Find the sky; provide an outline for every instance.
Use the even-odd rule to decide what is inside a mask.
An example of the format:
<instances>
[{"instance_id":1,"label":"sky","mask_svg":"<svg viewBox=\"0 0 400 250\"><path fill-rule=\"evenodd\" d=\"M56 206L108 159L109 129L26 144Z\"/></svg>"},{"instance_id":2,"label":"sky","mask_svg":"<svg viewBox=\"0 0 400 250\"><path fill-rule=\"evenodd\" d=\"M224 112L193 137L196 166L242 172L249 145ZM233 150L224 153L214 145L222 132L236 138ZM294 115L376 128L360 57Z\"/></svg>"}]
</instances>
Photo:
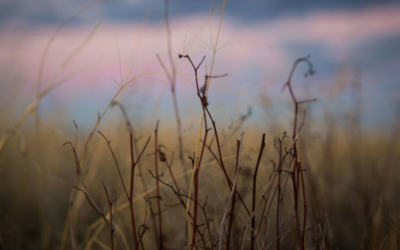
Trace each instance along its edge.
<instances>
[{"instance_id":1,"label":"sky","mask_svg":"<svg viewBox=\"0 0 400 250\"><path fill-rule=\"evenodd\" d=\"M357 0L349 1L341 0L335 1L307 0L303 1L289 0L271 0L267 1L259 0L230 0L226 8L226 15L231 18L235 18L248 23L259 21L272 20L285 16L302 17L314 12L325 11L331 12L336 11L360 11L366 8L375 7L390 7L395 6L398 1L394 0L384 0L380 1L372 0ZM0 4L1 8L0 19L3 28L9 21L25 21L32 25L41 25L63 21L67 18L74 12L86 5L95 1L59 0L35 0L31 1L23 0L4 0ZM159 0L121 0L111 1L103 1L103 2L87 14L77 18L77 23L82 24L90 22L95 18L101 18L108 21L125 22L137 22L142 20L144 11L149 8L153 9L150 20L155 22L163 20L163 12L164 10L163 1ZM221 7L223 1L171 0L170 7L171 18L196 15L206 15L210 12Z\"/></svg>"},{"instance_id":2,"label":"sky","mask_svg":"<svg viewBox=\"0 0 400 250\"><path fill-rule=\"evenodd\" d=\"M246 113L251 105L255 114L261 114L268 107L283 115L291 113L290 93L281 91L294 61L298 58L309 55L317 74L313 77L303 78L307 65L300 65L293 80L294 88L300 99L318 98L318 102L310 105L311 116L316 120L322 120L327 110L341 116L357 101L362 105L362 121L366 126L379 129L394 123L394 115L400 104L400 4L395 1L294 1L232 0L227 2L220 34L213 72L218 75L228 73L227 77L215 80L210 90L210 107L228 122ZM51 119L62 111L66 119L74 119L91 125L96 119L98 111L102 111L118 89L118 82L145 74L130 84L118 98L130 108L130 115L143 119L168 118L173 111L168 82L156 57L157 53L168 67L167 38L164 21L164 1L125 0L121 1L103 1L82 12L64 26L55 37L45 61L43 73L43 88L50 86L57 80L73 72L83 71L44 99L40 107L43 118L56 127L63 126L65 119ZM0 4L0 95L1 112L10 112L8 123L13 124L35 96L40 62L48 42L59 26L78 11L95 1L39 0L2 0ZM200 75L204 76L206 67L210 69L223 1L213 1L171 0L169 7L173 54L178 73L177 92L183 118L187 118L189 127L193 117L201 113L193 78L193 71L188 62L177 59L177 53L189 54L196 63L206 56ZM61 64L85 38L89 39L82 50L59 72Z\"/></svg>"}]
</instances>

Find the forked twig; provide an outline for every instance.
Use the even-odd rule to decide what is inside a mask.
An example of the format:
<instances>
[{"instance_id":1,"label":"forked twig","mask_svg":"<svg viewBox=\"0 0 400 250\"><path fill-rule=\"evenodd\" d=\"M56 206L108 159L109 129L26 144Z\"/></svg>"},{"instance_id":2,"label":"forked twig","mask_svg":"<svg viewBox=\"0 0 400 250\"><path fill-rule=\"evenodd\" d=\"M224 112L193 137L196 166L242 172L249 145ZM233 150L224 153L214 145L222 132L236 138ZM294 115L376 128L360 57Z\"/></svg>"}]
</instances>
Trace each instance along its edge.
<instances>
[{"instance_id":1,"label":"forked twig","mask_svg":"<svg viewBox=\"0 0 400 250\"><path fill-rule=\"evenodd\" d=\"M305 231L307 215L307 208L305 188L303 173L301 166L301 162L299 162L297 151L297 146L294 142L293 152L294 150L294 155L293 172L292 176L294 193L294 207L295 211L297 228L298 244L301 249L304 250L305 246ZM307 57L300 58L296 60L289 75L288 80L284 85L283 89L287 86L289 90L290 94L295 105L294 121L293 132L293 142L297 134L297 129L298 109L300 104L316 101L317 99L306 100L302 101L297 101L292 88L291 81L296 68L299 63L304 62L308 64L308 70L305 74L306 78L309 75L314 75L316 71L313 68L311 61L309 60L310 56L305 56ZM300 175L301 177L301 181L303 197L303 206L304 210L303 221L303 227L301 231L300 224L300 218L298 206L299 195Z\"/></svg>"}]
</instances>

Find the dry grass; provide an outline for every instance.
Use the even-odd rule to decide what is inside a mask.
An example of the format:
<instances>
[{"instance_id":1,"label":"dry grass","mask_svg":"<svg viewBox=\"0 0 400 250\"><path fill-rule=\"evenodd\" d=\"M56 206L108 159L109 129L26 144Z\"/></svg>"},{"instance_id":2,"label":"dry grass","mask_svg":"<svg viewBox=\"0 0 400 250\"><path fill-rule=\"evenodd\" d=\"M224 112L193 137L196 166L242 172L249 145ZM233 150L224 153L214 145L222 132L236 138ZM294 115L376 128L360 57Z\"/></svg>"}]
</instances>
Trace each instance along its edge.
<instances>
[{"instance_id":1,"label":"dry grass","mask_svg":"<svg viewBox=\"0 0 400 250\"><path fill-rule=\"evenodd\" d=\"M171 72L159 57L159 61L167 76L173 99L170 112L165 120L139 120L129 115L133 105L125 105L118 98L134 80L154 72L139 73L134 77L118 83L119 87L91 129L80 129L80 124L71 125L57 131L41 124L38 105L43 98L69 79L74 73L51 83L50 87L42 89L42 66L39 71L38 94L14 126L6 117L0 124L0 130L3 134L0 143L0 198L0 249L257 249L393 249L400 246L399 209L400 172L397 168L400 160L400 127L391 125L384 131L374 131L361 123L360 112L366 112L360 103L356 102L346 110L347 116L339 116L313 99L304 101L296 99L292 78L298 63L308 64L307 75L316 73L309 57L299 58L292 67L288 65L289 82L282 84L293 102L280 118L267 107L264 114L257 113L257 120L269 121L265 125L251 120L252 110L232 122L221 119L223 111L212 105L209 90L215 80L226 75L215 75L218 41L226 0L223 7L210 68L203 79L197 75L205 58L179 54L179 58L193 67L194 72L176 72L170 44L168 50ZM191 117L182 117L179 113L179 96L175 91L177 75L187 75L194 86ZM318 105L327 114L323 121L314 119L304 111L312 105ZM62 63L61 71L86 44L86 40ZM166 22L168 41L171 35L166 11ZM43 59L50 48L57 31L46 48ZM255 105L269 102L261 98ZM33 113L34 123L26 119ZM186 128L182 124L191 124L190 129ZM63 119L61 114L53 119ZM71 148L62 147L64 142ZM356 91L355 97L362 94Z\"/></svg>"}]
</instances>

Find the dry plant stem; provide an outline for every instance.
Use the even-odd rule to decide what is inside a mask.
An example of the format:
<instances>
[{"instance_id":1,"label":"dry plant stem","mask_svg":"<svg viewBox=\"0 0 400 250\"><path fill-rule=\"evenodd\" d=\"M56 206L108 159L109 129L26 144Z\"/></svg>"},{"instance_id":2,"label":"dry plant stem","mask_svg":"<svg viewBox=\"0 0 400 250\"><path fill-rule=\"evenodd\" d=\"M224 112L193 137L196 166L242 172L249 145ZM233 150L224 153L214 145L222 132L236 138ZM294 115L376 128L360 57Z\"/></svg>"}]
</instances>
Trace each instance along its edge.
<instances>
[{"instance_id":1,"label":"dry plant stem","mask_svg":"<svg viewBox=\"0 0 400 250\"><path fill-rule=\"evenodd\" d=\"M193 233L192 237L191 246L191 250L192 250L195 245L195 237L197 230L197 215L198 211L197 207L198 199L198 176L199 170L197 169L195 170L194 183L194 203L193 222L193 226L192 233ZM200 159L199 164L201 161ZM205 136L206 138L206 135Z\"/></svg>"},{"instance_id":2,"label":"dry plant stem","mask_svg":"<svg viewBox=\"0 0 400 250\"><path fill-rule=\"evenodd\" d=\"M71 241L72 247L74 250L76 249L75 242L75 236L73 228L73 223L72 218L73 212L72 214L73 202L73 198L75 189L72 189L71 193L70 193L69 210L68 214L69 224L69 229L71 237ZM75 181L74 185L75 187L75 183L76 183ZM64 246L64 245L65 244L61 245ZM77 181L77 178L76 179Z\"/></svg>"},{"instance_id":3,"label":"dry plant stem","mask_svg":"<svg viewBox=\"0 0 400 250\"><path fill-rule=\"evenodd\" d=\"M173 193L177 196L180 201L180 205L181 203L186 210L186 207L182 198L183 197L187 197L185 198L191 199L191 198L185 195L180 193L179 190L175 190L174 187L161 180L158 176L157 178L149 169L149 172L152 176L155 180L156 179L166 186L172 189ZM192 215L191 214L189 210L189 216L193 219ZM176 205L171 205L174 206ZM166 204L165 206L167 206Z\"/></svg>"},{"instance_id":4,"label":"dry plant stem","mask_svg":"<svg viewBox=\"0 0 400 250\"><path fill-rule=\"evenodd\" d=\"M154 71L152 72L148 72L137 76L132 78L126 82L121 86L120 87L114 95L113 97L106 107L103 112L98 119L88 139L87 140L86 144L82 153L79 160L80 160L81 165L81 167L83 163L93 139L93 136L97 129L105 114L108 109L112 104L116 98L128 84L132 82L140 77L147 75L158 73L162 73L162 71Z\"/></svg>"},{"instance_id":5,"label":"dry plant stem","mask_svg":"<svg viewBox=\"0 0 400 250\"><path fill-rule=\"evenodd\" d=\"M291 172L291 176L293 185L294 195L294 206L296 222L297 232L298 241L298 245L300 249L304 249L303 239L302 236L300 226L300 219L298 203L298 181L296 181L296 173L297 171L297 176L299 175L298 170L298 165L296 159L296 155L294 160L293 167L293 171Z\"/></svg>"},{"instance_id":6,"label":"dry plant stem","mask_svg":"<svg viewBox=\"0 0 400 250\"><path fill-rule=\"evenodd\" d=\"M107 189L104 184L104 182L102 182L106 195L109 206L110 214L110 226L111 224L110 232L111 248L111 250L114 250L113 237L114 230L113 225L114 225L113 223L112 206L112 202L109 197Z\"/></svg>"},{"instance_id":7,"label":"dry plant stem","mask_svg":"<svg viewBox=\"0 0 400 250\"><path fill-rule=\"evenodd\" d=\"M222 160L222 156L219 160L218 158L215 154L210 147L211 146L206 145L206 147L210 152L215 159L218 164L221 168L224 174L226 180L227 180L230 191L232 190L233 183L227 174L226 170L225 169L223 161L219 161ZM246 211L249 216L251 216L251 214L247 206L239 192L236 193L238 194L236 194L241 202ZM201 140L201 141L204 145L204 141ZM216 129L214 126L214 131L216 131ZM220 153L220 149L218 146L219 151ZM212 119L210 115L210 119ZM207 109L206 109L207 111L209 110Z\"/></svg>"},{"instance_id":8,"label":"dry plant stem","mask_svg":"<svg viewBox=\"0 0 400 250\"><path fill-rule=\"evenodd\" d=\"M152 177L160 182L166 186L172 189L173 193L176 195L180 202L179 204L171 205L170 206L182 205L186 211L186 206L182 197L185 197L194 201L195 202L192 198L183 194L181 194L175 181L174 184L176 188L176 191L173 186L168 184L160 179L161 178L157 177L149 170L149 172L152 176ZM209 222L206 215L205 211L205 207L207 203L207 198L206 196L206 201L204 205L202 207L199 203L195 203L196 206L200 206L200 207L203 211L203 215L205 216L207 224L206 224L208 228L209 226ZM188 216L193 220L193 217L189 210L188 212ZM170 170L171 165L172 165L172 160L170 164L167 164L167 166ZM197 233L201 235L199 228L197 228ZM170 171L173 180L175 179L173 176L172 171ZM209 231L209 234L211 238L211 232ZM210 230L209 228L207 229ZM212 238L211 241L212 243Z\"/></svg>"},{"instance_id":9,"label":"dry plant stem","mask_svg":"<svg viewBox=\"0 0 400 250\"><path fill-rule=\"evenodd\" d=\"M266 201L264 204L263 210L261 215L259 224L258 228L255 233L254 242L253 240L252 245L254 245L257 239L262 223L264 215L266 208L267 202L269 199L269 198L272 188L273 185L278 172L278 168L279 170L285 159L289 154L291 152L287 151L285 155L283 156L281 161L275 171L272 176L272 179L270 180L270 184L268 184L262 196L263 197L260 201L256 207L256 210L258 206L263 199ZM290 148L291 149L293 148L295 143L297 140L297 136L296 136ZM251 219L255 216L255 212L253 212L250 219ZM268 194L265 196L266 192Z\"/></svg>"},{"instance_id":10,"label":"dry plant stem","mask_svg":"<svg viewBox=\"0 0 400 250\"><path fill-rule=\"evenodd\" d=\"M148 224L149 224L151 219L154 218L151 204L150 199L154 198L158 198L157 197L153 197L149 198L144 197L145 201L145 213L144 220L143 224L139 227L139 240L138 244L140 244L142 248L142 250L144 250L143 237L146 231L149 230ZM150 210L150 217L147 221L147 208L149 202L150 204L149 208ZM143 231L140 230L143 228Z\"/></svg>"},{"instance_id":11,"label":"dry plant stem","mask_svg":"<svg viewBox=\"0 0 400 250\"><path fill-rule=\"evenodd\" d=\"M231 209L230 213L230 217L228 229L227 242L227 249L230 249L230 240L232 228L233 222L234 214L236 199L236 189L235 187L234 193L235 193L232 198ZM237 155L240 155L242 141L237 140ZM237 175L239 164L240 157L237 157L236 160L235 176Z\"/></svg>"},{"instance_id":12,"label":"dry plant stem","mask_svg":"<svg viewBox=\"0 0 400 250\"><path fill-rule=\"evenodd\" d=\"M159 187L159 183L158 179L156 179L157 197L158 212L159 232L159 241L158 245L159 249L163 249L162 229L162 217L160 201L161 199ZM157 177L159 176L158 171L158 132L159 120L157 120L156 125L154 132L155 136L155 172Z\"/></svg>"},{"instance_id":13,"label":"dry plant stem","mask_svg":"<svg viewBox=\"0 0 400 250\"><path fill-rule=\"evenodd\" d=\"M237 183L238 179L239 173L241 169L239 166L240 165L240 161L241 151L244 134L244 132L242 132L240 140L239 138L237 139L238 143L237 157L236 164L236 169L237 169L235 177L234 182L230 196L223 215L221 223L220 231L219 246L219 250L222 250L223 241L223 237L225 230L224 231L225 226L224 226L228 213L230 205L231 202L236 192Z\"/></svg>"},{"instance_id":14,"label":"dry plant stem","mask_svg":"<svg viewBox=\"0 0 400 250\"><path fill-rule=\"evenodd\" d=\"M172 71L171 75L165 66L162 61L158 54L157 57L167 76L170 83L171 89L172 98L173 98L174 111L177 124L178 139L179 145L179 158L184 172L185 171L184 162L183 144L182 137L182 128L178 105L176 93L176 68L173 59L172 53L171 32L169 21L169 1L165 0L164 18L166 27L167 35L168 56ZM189 186L189 178L185 176L186 186Z\"/></svg>"},{"instance_id":15,"label":"dry plant stem","mask_svg":"<svg viewBox=\"0 0 400 250\"><path fill-rule=\"evenodd\" d=\"M280 234L280 218L281 206L281 176L282 170L281 172L282 166L282 164L279 164L278 169L278 184L277 188L278 188L277 207L276 226L276 249L279 250L280 248L280 237L278 237ZM282 142L285 137L286 139L286 131L283 136L279 138L279 162L283 161L282 160Z\"/></svg>"},{"instance_id":16,"label":"dry plant stem","mask_svg":"<svg viewBox=\"0 0 400 250\"><path fill-rule=\"evenodd\" d=\"M197 94L199 98L202 105L203 110L204 124L205 132L203 141L206 142L208 133L210 129L208 128L207 124L206 109L208 104L206 92L207 83L208 79L213 78L217 78L226 76L227 75L217 76L210 76L206 75L205 82L204 86L200 89L198 82L197 72L205 58L205 55L197 67L193 63L188 55L179 55L179 59L183 57L188 59L192 66L195 72L195 78L196 82ZM195 166L194 179L194 186L195 184L194 193L194 200L196 204L198 201L198 180L199 172L204 153L206 143L203 144L200 155L197 166ZM193 217L194 217L193 226L193 230L192 232L193 236L191 240L191 249L193 249L194 244L197 225L197 207L195 204L194 208L194 212Z\"/></svg>"},{"instance_id":17,"label":"dry plant stem","mask_svg":"<svg viewBox=\"0 0 400 250\"><path fill-rule=\"evenodd\" d=\"M114 153L110 144L111 142L106 138L104 134L103 134L99 131L97 132L105 139L107 143L113 158L116 165L117 169L120 179L121 182L126 195L129 200L129 195L126 188L125 184L123 180L122 175L120 170L119 165L116 158Z\"/></svg>"},{"instance_id":18,"label":"dry plant stem","mask_svg":"<svg viewBox=\"0 0 400 250\"><path fill-rule=\"evenodd\" d=\"M62 28L69 22L81 13L99 3L103 1L104 0L99 0L83 8L69 18L61 24L53 34L46 46L45 50L43 53L40 64L39 69L39 73L37 83L37 96L39 96L41 89L43 75L44 67L45 62L51 46L55 38Z\"/></svg>"},{"instance_id":19,"label":"dry plant stem","mask_svg":"<svg viewBox=\"0 0 400 250\"><path fill-rule=\"evenodd\" d=\"M193 233L191 246L191 250L192 250L194 246L195 236L197 229L197 214L198 210L197 207L199 191L199 179L198 181L199 172L201 164L203 157L205 147L203 143L203 147L202 147L200 156L199 160L198 165L195 171L194 182L195 182L194 193L194 203L195 201L193 216ZM204 121L205 125L205 129L204 140L205 142L207 140L208 132L209 130L207 126L207 118L205 117ZM203 115L204 113L204 108L203 110Z\"/></svg>"},{"instance_id":20,"label":"dry plant stem","mask_svg":"<svg viewBox=\"0 0 400 250\"><path fill-rule=\"evenodd\" d=\"M206 213L205 208L207 204L208 197L206 195L206 200L204 205L200 208L202 208L204 218L206 222L207 229L209 236L210 243L210 247L212 250L214 245L213 243L211 231L210 226L210 221Z\"/></svg>"},{"instance_id":21,"label":"dry plant stem","mask_svg":"<svg viewBox=\"0 0 400 250\"><path fill-rule=\"evenodd\" d=\"M262 245L260 249L264 249L265 242L267 238L268 234L268 228L265 234L264 239L262 243ZM274 200L274 198L278 190L278 185L275 189L272 197L271 200ZM268 215L271 210L272 204L273 204L271 201L266 214ZM268 223L268 219L267 217L267 222L265 223Z\"/></svg>"},{"instance_id":22,"label":"dry plant stem","mask_svg":"<svg viewBox=\"0 0 400 250\"><path fill-rule=\"evenodd\" d=\"M304 220L303 225L303 230L300 229L300 218L298 208L299 194L300 174L301 176L303 194L304 208L304 213L303 218L307 218L307 207L305 190L304 185L303 171L301 170L301 166L299 166L299 162L297 152L297 148L296 143L294 143L293 152L294 161L293 165L292 178L293 182L294 202L294 207L296 216L297 232L297 236L300 249L305 249L305 244L304 240L305 232L306 220ZM305 103L316 101L318 99L314 99L302 101L297 101L295 96L293 92L291 81L294 73L297 66L300 62L304 62L308 64L308 72L304 75L309 76L307 74L314 75L315 71L311 62L309 59L311 57L308 56L297 59L294 63L292 69L290 72L288 80L283 87L283 89L287 86L289 89L290 94L295 105L294 119L293 132L293 141L297 134L297 120L299 105Z\"/></svg>"},{"instance_id":23,"label":"dry plant stem","mask_svg":"<svg viewBox=\"0 0 400 250\"><path fill-rule=\"evenodd\" d=\"M131 123L129 119L125 109L123 105L117 101L113 101L111 104L112 108L114 106L118 106L120 109L126 122L126 126L130 129L128 130L131 131L133 139L134 151L135 154L139 155L139 150L137 144L137 140L133 129L131 125ZM147 193L146 183L145 182L140 162L138 164L139 174L141 181L143 189L143 191Z\"/></svg>"},{"instance_id":24,"label":"dry plant stem","mask_svg":"<svg viewBox=\"0 0 400 250\"><path fill-rule=\"evenodd\" d=\"M265 133L263 133L262 138L259 154L258 156L254 174L253 175L253 188L252 207L252 213L256 212L255 211L255 207L256 191L256 185L258 170L259 166L262 156L263 151L265 147ZM255 216L253 216L252 221L252 229L255 230ZM254 240L254 235L252 232L251 242L255 241ZM251 248L251 250L255 249L254 248L254 245L252 245Z\"/></svg>"},{"instance_id":25,"label":"dry plant stem","mask_svg":"<svg viewBox=\"0 0 400 250\"><path fill-rule=\"evenodd\" d=\"M226 171L226 169L223 161L220 143L216 126L216 124L210 112L209 111L208 107L206 107L206 110L212 123L215 135L217 145L219 160L218 159L212 151L210 147L209 146L207 147L214 157L219 164L224 174L230 188L231 191L232 189L232 182L229 177ZM237 193L237 195L246 211L250 217L251 214L246 204L239 193Z\"/></svg>"},{"instance_id":26,"label":"dry plant stem","mask_svg":"<svg viewBox=\"0 0 400 250\"><path fill-rule=\"evenodd\" d=\"M112 149L110 143L111 143L99 130L98 132L106 141L109 147L111 153L114 159L120 179L129 203L130 208L131 222L135 247L134 249L137 249L138 245L136 229L134 217L133 204L133 199L134 177L134 170L136 166L144 152L149 142L151 137L149 137L142 151L139 155L136 162L134 161L133 146L133 137L131 131L129 134L130 140L130 144L131 166L131 172L130 187L130 191L129 195L125 184L126 183L124 183L120 169L114 153Z\"/></svg>"},{"instance_id":27,"label":"dry plant stem","mask_svg":"<svg viewBox=\"0 0 400 250\"><path fill-rule=\"evenodd\" d=\"M82 167L87 153L92 141L93 136L105 114L108 109L112 104L121 91L130 83L136 79L142 76L155 73L162 73L160 72L151 72L142 74L131 79L124 84L119 89L108 104L103 112L97 121L85 144L84 148L79 159L80 167ZM48 88L41 92L40 96L35 99L25 111L17 123L14 128L15 129L19 128L30 112L32 112L38 103L41 98L53 90L60 86L71 78L75 74L71 74L71 76L68 76L62 79L52 86L48 87ZM70 211L69 216L73 217L72 216L72 206L73 202L74 188L72 188L70 196ZM4 134L0 140L0 153L4 145L7 140L6 134ZM69 227L72 241L74 236L73 230L73 226L71 223ZM78 181L78 177L76 176L73 183L75 187ZM128 204L130 200L128 196Z\"/></svg>"},{"instance_id":28,"label":"dry plant stem","mask_svg":"<svg viewBox=\"0 0 400 250\"><path fill-rule=\"evenodd\" d=\"M9 140L11 138L16 134L22 125L29 115L33 113L42 98L56 89L83 71L84 70L80 69L66 76L47 88L42 91L28 106L25 110L12 129L10 129L3 133L0 139L0 154L2 153L4 148Z\"/></svg>"},{"instance_id":29,"label":"dry plant stem","mask_svg":"<svg viewBox=\"0 0 400 250\"><path fill-rule=\"evenodd\" d=\"M136 163L134 159L133 146L133 141L132 134L131 132L129 133L130 139L130 143L131 163L131 171L130 188L129 203L130 207L130 211L132 228L133 237L135 246L134 249L138 249L138 243L136 229L134 216L133 203L133 199L134 179L134 173L135 167L139 161L150 140L151 136L148 139L141 153L138 157Z\"/></svg>"},{"instance_id":30,"label":"dry plant stem","mask_svg":"<svg viewBox=\"0 0 400 250\"><path fill-rule=\"evenodd\" d=\"M305 184L303 175L302 162L300 161L298 165L298 170L300 174L301 178L302 189L303 199L303 211L304 209L303 216L303 221L302 238L303 243L305 246L305 234L306 230L307 212L307 204L306 197Z\"/></svg>"},{"instance_id":31,"label":"dry plant stem","mask_svg":"<svg viewBox=\"0 0 400 250\"><path fill-rule=\"evenodd\" d=\"M102 226L102 218L98 219L89 225L88 228L93 228L91 229L103 227ZM115 211L119 212L125 209L129 208L129 201L126 202L118 206L115 210ZM135 203L141 200L145 193L141 193L134 197L133 202ZM182 173L178 175L175 177L177 180L181 178L185 175L189 174L193 171L189 170L184 173ZM149 193L150 192L156 191L156 187L153 187L149 189ZM174 182L170 179L166 181L166 183L170 183Z\"/></svg>"},{"instance_id":32,"label":"dry plant stem","mask_svg":"<svg viewBox=\"0 0 400 250\"><path fill-rule=\"evenodd\" d=\"M84 193L90 205L100 214L102 218L110 229L111 231L112 229L112 224L107 220L105 215L100 209L97 205L90 193L85 183L84 178L82 174L82 169L81 171L79 160L77 155L75 146L70 142L67 142L63 145L69 144L71 145L75 160L77 178L80 182L82 185L84 189L83 190L75 186L73 186L73 188L80 191ZM125 247L122 243L118 236L115 234L113 234L114 236L117 240L121 247L121 248L125 249ZM70 213L72 210L72 203L70 203ZM73 237L73 231L70 233L72 233L71 237ZM77 130L77 127L75 123L74 123L76 127Z\"/></svg>"},{"instance_id":33,"label":"dry plant stem","mask_svg":"<svg viewBox=\"0 0 400 250\"><path fill-rule=\"evenodd\" d=\"M227 180L230 191L232 190L233 182L232 184L231 180L227 174L227 173L223 164L224 163L221 163L215 154L209 146L205 144L207 149L208 149L215 159L216 161L219 165L224 173L226 180ZM246 211L249 216L251 216L251 214L247 206L239 192L236 193L236 194L241 202ZM201 141L204 145L204 141L202 140Z\"/></svg>"},{"instance_id":34,"label":"dry plant stem","mask_svg":"<svg viewBox=\"0 0 400 250\"><path fill-rule=\"evenodd\" d=\"M181 194L175 178L172 171L171 167L173 162L174 153L172 153L171 163L170 161L169 165L166 160L165 163L168 169L176 189L176 190L171 186L163 182L163 184L171 188L176 196L177 196L179 200L181 205L182 205L185 210L187 210L186 206L182 197L186 195ZM193 220L193 217L190 211L186 211L188 212L188 216ZM158 177L157 179L161 181Z\"/></svg>"},{"instance_id":35,"label":"dry plant stem","mask_svg":"<svg viewBox=\"0 0 400 250\"><path fill-rule=\"evenodd\" d=\"M215 57L217 50L218 43L220 31L221 29L224 12L227 1L228 0L224 0L218 29L216 38L216 42L214 47L212 61L211 60L210 74L208 75L212 75ZM197 146L194 159L194 167L196 167L197 166L198 152L202 130L202 125L204 117L204 111L203 113L202 120L201 120L197 145ZM195 170L194 168L192 172L192 177L189 189L189 195L190 197L192 187ZM208 96L209 87L210 83L209 79L207 79L208 81L206 85L206 96ZM189 234L190 236L190 222L188 216L187 218ZM187 209L189 209L190 199L188 199L187 205ZM196 76L196 80L197 82L197 78Z\"/></svg>"},{"instance_id":36,"label":"dry plant stem","mask_svg":"<svg viewBox=\"0 0 400 250\"><path fill-rule=\"evenodd\" d=\"M72 219L73 197L75 189L73 188L70 195L69 210L68 216L69 218L69 227L70 231L71 239L72 246L74 250L76 249L75 242ZM74 145L72 145L73 152L74 156L76 155L76 151L75 149L77 144L78 136L78 127L74 120L73 123L75 127L76 133L76 137ZM75 177L74 185L75 187L78 179L78 176Z\"/></svg>"},{"instance_id":37,"label":"dry plant stem","mask_svg":"<svg viewBox=\"0 0 400 250\"><path fill-rule=\"evenodd\" d=\"M205 132L203 141L206 141L208 133L207 120L205 116L205 108L203 100L201 96L198 81L198 77L197 72L198 70L205 58L205 55L197 67L195 66L194 65L192 61L188 55L179 55L179 58L187 58L191 64L193 68L195 73L195 77L197 92L197 94L201 101L203 109L203 113L205 128ZM203 156L205 145L204 143L203 145L198 163L194 167L194 174L193 179L194 177L195 191L194 189L195 196L194 200L197 204L198 198L198 172L201 165L201 161ZM195 204L194 208L193 217L193 228L191 242L191 250L192 250L194 245L197 225L197 207ZM187 211L188 213L190 203L190 199L188 199L187 206ZM188 195L190 198L191 190L192 186L190 186ZM190 227L190 224L188 224L188 227ZM194 160L197 161L197 159Z\"/></svg>"},{"instance_id":38,"label":"dry plant stem","mask_svg":"<svg viewBox=\"0 0 400 250\"><path fill-rule=\"evenodd\" d=\"M126 111L124 107L121 103L117 101L113 101L111 104L112 108L114 106L118 106L120 109L125 120L127 128L132 132L134 150L134 154L139 155L139 151L135 134L128 116ZM146 194L145 194L148 199L149 195L147 191L146 182L143 174L142 167L140 162L139 160L138 165L139 175L141 182L143 190ZM158 241L157 231L154 231L155 239L157 243ZM155 220L152 220L153 226L155 228L156 228L156 224ZM150 212L152 217L155 217L154 213L153 215L153 211L151 208ZM120 176L122 181L122 179L121 175L119 170L119 172ZM125 188L125 192L127 193L126 190ZM121 72L121 76L122 78L122 74ZM113 154L114 160L115 158ZM128 194L127 197L129 197Z\"/></svg>"},{"instance_id":39,"label":"dry plant stem","mask_svg":"<svg viewBox=\"0 0 400 250\"><path fill-rule=\"evenodd\" d=\"M130 207L130 211L132 230L134 242L134 249L138 249L138 244L135 222L133 206L132 200L133 196L134 182L134 173L135 165L134 160L133 145L133 141L132 134L130 131L129 135L130 139L130 148L131 162L130 191L129 199Z\"/></svg>"},{"instance_id":40,"label":"dry plant stem","mask_svg":"<svg viewBox=\"0 0 400 250\"><path fill-rule=\"evenodd\" d=\"M36 85L36 98L38 99L41 92L42 85L42 81L44 69L44 65L51 46L55 38L62 28L69 22L81 13L99 3L103 1L104 0L99 0L81 9L69 18L66 20L58 27L49 40L42 55L42 56L39 67L38 79ZM37 128L38 122L38 107L37 105L33 111L36 113L35 118L35 122Z\"/></svg>"},{"instance_id":41,"label":"dry plant stem","mask_svg":"<svg viewBox=\"0 0 400 250\"><path fill-rule=\"evenodd\" d=\"M297 230L298 242L300 248L303 249L305 248L304 242L305 236L305 232L307 211L306 198L303 175L300 163L298 159L297 148L296 143L294 143L293 151L294 153L294 160L292 176L293 185L294 193L294 206L296 217ZM309 68L306 74L306 77L308 74L313 75L315 72L313 66L309 59L311 57L307 56L296 60L289 75L288 81L283 88L288 87L290 94L295 105L294 123L293 132L293 141L297 134L297 129L298 109L299 105L305 103L316 101L316 99L307 100L303 101L297 101L292 88L291 81L294 73L297 66L300 62L306 62ZM303 218L305 218L303 224L303 230L300 229L300 219L298 205L299 197L299 190L300 174L301 176L303 195L304 213Z\"/></svg>"}]
</instances>

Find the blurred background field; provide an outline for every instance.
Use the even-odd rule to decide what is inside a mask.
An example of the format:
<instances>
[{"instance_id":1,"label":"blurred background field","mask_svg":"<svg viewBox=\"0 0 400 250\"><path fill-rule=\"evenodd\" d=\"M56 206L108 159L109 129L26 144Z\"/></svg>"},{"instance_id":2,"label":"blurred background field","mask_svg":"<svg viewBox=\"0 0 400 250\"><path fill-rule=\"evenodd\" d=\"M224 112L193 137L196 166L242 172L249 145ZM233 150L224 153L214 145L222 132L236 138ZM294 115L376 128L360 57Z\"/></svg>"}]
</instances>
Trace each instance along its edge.
<instances>
[{"instance_id":1,"label":"blurred background field","mask_svg":"<svg viewBox=\"0 0 400 250\"><path fill-rule=\"evenodd\" d=\"M46 47L61 24L93 1L43 1L7 0L0 3L0 134L0 249L72 249L68 226L68 210L72 185L76 175L74 157L69 146L62 146L67 141L75 142L74 120L78 126L77 153L81 153L100 115L105 112L98 128L110 141L124 177L128 179L130 169L129 136L122 113L117 107L105 109L123 84L130 81L115 99L125 107L138 141L139 148L143 147L149 135L153 135L140 163L146 184L136 175L134 195L136 215L141 225L145 212L144 187L154 196L155 181L147 170L154 172L154 129L159 119L159 142L169 161L174 152L173 171L181 188L188 191L187 179L191 178L191 160L196 150L202 113L202 107L196 93L193 70L187 60L178 59L178 54L189 54L196 65L207 56L199 71L200 84L204 84L204 75L210 71L217 36L218 38L212 74L229 76L211 80L209 92L209 109L216 123L228 172L233 180L237 137L245 131L238 191L250 205L252 189L252 177L260 146L262 133L266 133L266 146L260 165L257 194L258 201L279 160L275 141L286 132L292 137L294 107L288 90L282 91L295 59L309 55L317 74L304 78L307 66L300 63L292 82L298 100L317 98L316 102L302 104L299 113L304 125L299 135L298 148L306 179L307 201L309 210L306 243L307 248L320 247L326 249L398 249L400 245L400 222L396 216L399 209L400 191L400 125L400 5L394 1L338 1L327 3L312 1L302 4L295 1L227 1L220 31L218 35L223 1L169 1L172 52L177 72L176 92L182 125L184 165L180 164L177 126L168 78L157 59L157 53L169 70L167 34L164 21L164 1L103 1L85 10L57 31L51 46ZM104 139L96 132L82 167L86 182L96 201L103 207L106 201L101 181L111 190L116 189L118 207L127 202L111 154ZM73 221L77 249L109 249L109 233L102 223L96 224L100 217L89 204L82 193L74 192ZM207 210L217 232L229 193L224 176L210 152L206 150L200 174L200 204L208 197ZM186 215L183 207L164 206L178 203L177 199L168 187L161 185L165 249L183 249L188 246L186 231ZM126 207L117 213L117 230L127 245L132 246L129 212ZM283 231L292 229L294 225L292 194L289 185L285 198ZM261 232L266 235L266 246L274 241L276 210L272 209ZM238 204L235 236L239 239L248 218ZM154 235L155 229L151 221L143 240L149 249L155 249ZM282 249L296 249L296 235L293 231L282 239ZM170 180L170 175L164 163L159 161L161 180ZM64 83L42 97L39 93L65 79ZM285 139L285 147L290 147L291 139ZM324 244L316 243L316 239L325 239Z\"/></svg>"}]
</instances>

